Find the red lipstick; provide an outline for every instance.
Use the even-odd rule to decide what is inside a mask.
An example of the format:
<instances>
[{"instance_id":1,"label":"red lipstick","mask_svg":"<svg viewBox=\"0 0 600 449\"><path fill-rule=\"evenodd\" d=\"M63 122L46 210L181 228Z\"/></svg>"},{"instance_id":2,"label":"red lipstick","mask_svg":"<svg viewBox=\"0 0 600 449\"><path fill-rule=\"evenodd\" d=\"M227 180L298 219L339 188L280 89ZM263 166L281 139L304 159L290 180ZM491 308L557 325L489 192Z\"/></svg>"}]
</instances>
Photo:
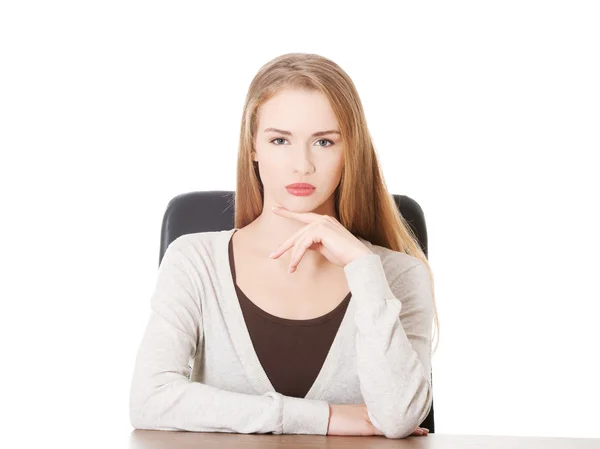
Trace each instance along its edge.
<instances>
[{"instance_id":1,"label":"red lipstick","mask_svg":"<svg viewBox=\"0 0 600 449\"><path fill-rule=\"evenodd\" d=\"M286 188L290 194L297 196L309 196L315 191L316 187L308 183L295 183L286 186Z\"/></svg>"}]
</instances>

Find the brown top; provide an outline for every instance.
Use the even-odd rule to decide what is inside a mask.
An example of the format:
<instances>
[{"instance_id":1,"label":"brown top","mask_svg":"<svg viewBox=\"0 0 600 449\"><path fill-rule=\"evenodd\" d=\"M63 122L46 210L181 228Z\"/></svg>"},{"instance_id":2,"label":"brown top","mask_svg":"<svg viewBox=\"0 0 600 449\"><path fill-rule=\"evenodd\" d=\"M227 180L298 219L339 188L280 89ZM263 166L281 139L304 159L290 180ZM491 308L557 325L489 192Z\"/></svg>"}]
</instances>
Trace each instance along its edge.
<instances>
[{"instance_id":1,"label":"brown top","mask_svg":"<svg viewBox=\"0 0 600 449\"><path fill-rule=\"evenodd\" d=\"M304 398L313 384L323 365L351 298L350 292L336 308L324 315L312 319L296 320L278 317L270 314L253 303L237 285L232 240L229 239L229 261L233 280L246 325L259 360L275 390L284 395L299 398Z\"/></svg>"}]
</instances>

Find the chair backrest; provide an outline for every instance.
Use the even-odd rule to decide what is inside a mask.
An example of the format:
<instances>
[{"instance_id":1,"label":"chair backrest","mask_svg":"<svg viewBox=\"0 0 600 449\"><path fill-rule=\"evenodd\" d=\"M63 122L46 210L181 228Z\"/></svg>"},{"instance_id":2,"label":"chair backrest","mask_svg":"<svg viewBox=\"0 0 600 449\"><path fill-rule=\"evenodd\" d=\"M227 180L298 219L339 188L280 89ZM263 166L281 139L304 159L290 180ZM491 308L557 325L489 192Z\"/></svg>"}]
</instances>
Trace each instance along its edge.
<instances>
[{"instance_id":1,"label":"chair backrest","mask_svg":"<svg viewBox=\"0 0 600 449\"><path fill-rule=\"evenodd\" d=\"M162 220L159 260L160 263L169 244L177 238L182 235L200 232L206 232L227 230L234 228L234 207L235 191L197 191L180 194L173 198L168 204ZM428 257L428 246L426 222L423 212L419 204L408 196L395 194L393 197L400 213L412 229L424 253ZM428 428L430 433L435 433L433 403L429 414L420 426Z\"/></svg>"}]
</instances>

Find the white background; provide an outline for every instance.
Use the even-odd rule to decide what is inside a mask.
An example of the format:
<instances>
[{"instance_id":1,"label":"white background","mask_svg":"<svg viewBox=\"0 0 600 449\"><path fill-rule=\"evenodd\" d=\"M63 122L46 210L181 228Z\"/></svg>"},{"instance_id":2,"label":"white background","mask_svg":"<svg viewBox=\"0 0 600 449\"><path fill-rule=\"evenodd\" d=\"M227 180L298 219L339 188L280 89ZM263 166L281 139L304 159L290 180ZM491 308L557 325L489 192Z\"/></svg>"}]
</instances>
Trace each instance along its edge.
<instances>
[{"instance_id":1,"label":"white background","mask_svg":"<svg viewBox=\"0 0 600 449\"><path fill-rule=\"evenodd\" d=\"M171 2L123 1L4 2L0 8L0 106L2 278L1 358L3 426L25 437L65 442L74 435L93 435L92 445L110 436L116 447L127 447L129 437L128 394L134 359L146 324L157 269L161 220L169 199L181 193L198 190L234 190L240 119L248 85L261 65L281 54L295 51L321 54L337 62L356 83L390 191L410 196L421 204L426 217L441 329L439 350L433 359L435 433L600 438L599 287L600 220L598 211L600 128L600 5L595 1L347 2Z\"/></svg>"}]
</instances>

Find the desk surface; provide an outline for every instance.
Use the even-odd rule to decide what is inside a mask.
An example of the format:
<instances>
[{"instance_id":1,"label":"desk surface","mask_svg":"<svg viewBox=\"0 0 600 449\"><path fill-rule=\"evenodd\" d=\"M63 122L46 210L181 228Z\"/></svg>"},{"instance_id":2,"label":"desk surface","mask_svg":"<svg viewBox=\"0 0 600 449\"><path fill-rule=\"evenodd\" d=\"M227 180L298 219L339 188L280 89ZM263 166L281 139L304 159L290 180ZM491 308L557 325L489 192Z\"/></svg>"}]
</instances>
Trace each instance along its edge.
<instances>
[{"instance_id":1,"label":"desk surface","mask_svg":"<svg viewBox=\"0 0 600 449\"><path fill-rule=\"evenodd\" d=\"M426 436L411 436L404 439L389 439L380 436L358 437L307 435L240 434L135 430L131 432L129 449L198 449L207 448L266 449L284 448L289 449L295 448L310 449L314 448L341 449L363 448L374 449L384 448L441 449L600 449L600 439L533 437L430 434Z\"/></svg>"}]
</instances>

